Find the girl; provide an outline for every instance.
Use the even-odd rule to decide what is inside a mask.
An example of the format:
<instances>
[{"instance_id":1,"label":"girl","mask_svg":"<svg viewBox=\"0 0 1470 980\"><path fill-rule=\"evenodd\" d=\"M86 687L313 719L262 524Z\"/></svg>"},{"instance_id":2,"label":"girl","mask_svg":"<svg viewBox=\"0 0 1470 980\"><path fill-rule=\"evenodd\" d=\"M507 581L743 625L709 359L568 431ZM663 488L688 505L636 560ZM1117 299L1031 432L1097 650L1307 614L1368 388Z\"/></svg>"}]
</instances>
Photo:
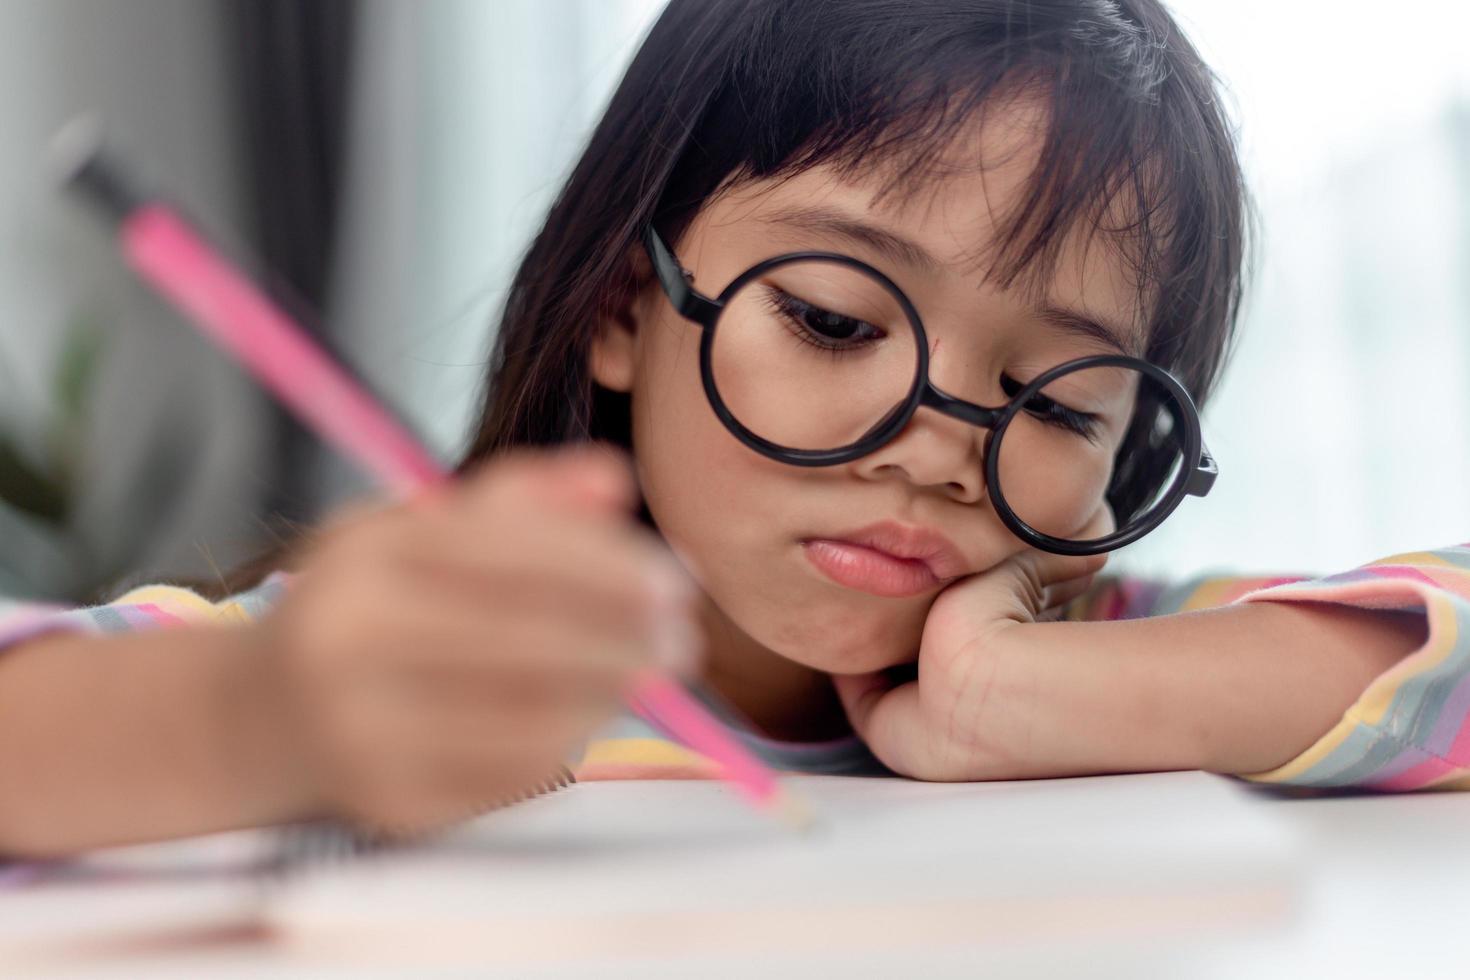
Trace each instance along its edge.
<instances>
[{"instance_id":1,"label":"girl","mask_svg":"<svg viewBox=\"0 0 1470 980\"><path fill-rule=\"evenodd\" d=\"M1244 197L1237 160L1208 70L1155 0L673 0L645 41L519 270L501 321L486 406L455 488L407 506L356 513L239 577L248 588L213 605L191 590L156 585L87 611L25 611L0 670L0 849L35 854L328 813L370 823L439 820L538 779L594 729L579 778L709 775L709 764L623 717L598 730L634 669L700 647L704 663L689 678L755 747L784 768L964 780L1199 768L1281 783L1409 788L1456 785L1470 764L1459 623L1470 616L1470 548L1406 555L1321 580L1223 580L1172 587L1100 576L1108 551L1154 528L1184 496L1206 494L1215 471L1194 415L1221 371L1240 300ZM526 448L590 441L627 448L637 483L597 453L525 457ZM699 585L684 594L650 539L655 530ZM122 637L90 635L175 618L186 624Z\"/></svg>"}]
</instances>

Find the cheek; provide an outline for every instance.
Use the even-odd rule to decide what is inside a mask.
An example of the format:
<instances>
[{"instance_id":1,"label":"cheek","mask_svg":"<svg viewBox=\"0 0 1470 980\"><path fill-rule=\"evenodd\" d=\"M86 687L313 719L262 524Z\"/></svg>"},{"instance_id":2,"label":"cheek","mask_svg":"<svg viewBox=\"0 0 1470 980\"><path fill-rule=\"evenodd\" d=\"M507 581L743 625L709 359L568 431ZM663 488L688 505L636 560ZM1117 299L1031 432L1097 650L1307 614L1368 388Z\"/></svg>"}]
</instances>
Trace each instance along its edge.
<instances>
[{"instance_id":1,"label":"cheek","mask_svg":"<svg viewBox=\"0 0 1470 980\"><path fill-rule=\"evenodd\" d=\"M698 330L690 326L687 336L666 330L645 347L632 397L634 454L645 499L662 535L690 568L725 615L755 641L780 655L818 669L839 672L864 672L907 661L915 655L929 603L926 599L888 600L854 594L817 578L804 564L799 538L814 529L803 518L809 508L822 506L822 516L830 522L833 510L821 502L844 499L837 484L848 478L839 472L812 471L777 463L743 446L718 422L703 392L698 365Z\"/></svg>"},{"instance_id":2,"label":"cheek","mask_svg":"<svg viewBox=\"0 0 1470 980\"><path fill-rule=\"evenodd\" d=\"M695 326L658 322L653 335L643 344L632 398L634 454L642 490L650 510L670 545L704 569L708 559L718 556L716 545L739 531L748 511L759 511L766 503L760 490L770 478L762 475L764 459L738 445L715 417L703 392L698 361L699 331Z\"/></svg>"},{"instance_id":3,"label":"cheek","mask_svg":"<svg viewBox=\"0 0 1470 980\"><path fill-rule=\"evenodd\" d=\"M1104 498L1111 473L1111 447L1090 446L1070 436L1058 436L1013 425L1002 443L999 464L1000 478L1006 502L1023 521L1040 532L1059 537L1070 537L1087 524Z\"/></svg>"}]
</instances>

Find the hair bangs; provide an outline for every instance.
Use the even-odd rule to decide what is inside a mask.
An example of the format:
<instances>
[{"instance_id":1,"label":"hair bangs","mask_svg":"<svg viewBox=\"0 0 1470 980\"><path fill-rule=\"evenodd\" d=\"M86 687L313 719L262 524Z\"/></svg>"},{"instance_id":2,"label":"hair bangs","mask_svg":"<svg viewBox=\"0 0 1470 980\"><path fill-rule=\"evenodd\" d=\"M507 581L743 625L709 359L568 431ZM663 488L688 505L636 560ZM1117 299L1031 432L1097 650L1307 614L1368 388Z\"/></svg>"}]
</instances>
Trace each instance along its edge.
<instances>
[{"instance_id":1,"label":"hair bangs","mask_svg":"<svg viewBox=\"0 0 1470 980\"><path fill-rule=\"evenodd\" d=\"M880 198L909 199L960 167L985 165L963 149L969 136L1000 106L1026 99L1038 108L1039 150L1024 190L974 264L998 286L1040 292L1052 281L1064 245L1079 235L1085 247L1106 246L1124 261L1144 317L1150 358L1177 369L1181 338L1206 322L1217 328L1234 320L1243 247L1243 193L1228 124L1219 109L1212 75L1161 8L1100 0L1004 0L884 2L809 0L796 4L752 4L751 36L731 62L697 126L681 170L704 176L704 183L673 180L659 218L676 238L696 209L720 189L746 181L789 177L818 166L830 166L844 179L883 173ZM1223 364L1216 363L1186 380L1197 398L1203 398Z\"/></svg>"},{"instance_id":2,"label":"hair bangs","mask_svg":"<svg viewBox=\"0 0 1470 980\"><path fill-rule=\"evenodd\" d=\"M630 445L626 398L594 386L585 367L591 334L648 284L636 265L642 228L652 222L673 245L712 197L738 181L785 177L825 164L851 175L873 167L887 168L882 194L916 195L954 163L968 126L1022 93L1042 107L1044 135L1029 182L976 265L998 280L1023 287L1047 283L1070 234L1118 250L1139 287L1148 360L1173 373L1202 405L1229 356L1242 287L1247 201L1230 127L1219 105L1214 77L1158 0L672 0L647 35L521 265L501 317L482 421L465 463L507 446L592 438Z\"/></svg>"}]
</instances>

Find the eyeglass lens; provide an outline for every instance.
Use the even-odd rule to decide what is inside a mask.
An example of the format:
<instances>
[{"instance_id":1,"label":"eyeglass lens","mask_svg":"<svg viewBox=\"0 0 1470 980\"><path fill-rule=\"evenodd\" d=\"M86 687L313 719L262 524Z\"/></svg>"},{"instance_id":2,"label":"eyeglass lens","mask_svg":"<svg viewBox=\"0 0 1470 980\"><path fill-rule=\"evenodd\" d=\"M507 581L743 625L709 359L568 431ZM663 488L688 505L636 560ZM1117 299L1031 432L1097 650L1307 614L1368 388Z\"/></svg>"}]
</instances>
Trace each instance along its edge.
<instances>
[{"instance_id":1,"label":"eyeglass lens","mask_svg":"<svg viewBox=\"0 0 1470 980\"><path fill-rule=\"evenodd\" d=\"M739 423L757 436L790 450L838 450L858 443L905 402L919 368L919 336L899 300L883 283L858 269L826 260L800 260L779 265L752 279L727 299L712 335L711 372L721 400ZM1016 408L995 439L999 485L991 490L1031 529L1058 539L1097 538L1081 532L1106 495L1113 504L1119 529L1148 519L1176 478L1183 461L1183 412L1168 389L1150 375L1131 367L1097 366L1070 371L1051 381ZM1014 398L1030 378L1001 378L1005 397Z\"/></svg>"}]
</instances>

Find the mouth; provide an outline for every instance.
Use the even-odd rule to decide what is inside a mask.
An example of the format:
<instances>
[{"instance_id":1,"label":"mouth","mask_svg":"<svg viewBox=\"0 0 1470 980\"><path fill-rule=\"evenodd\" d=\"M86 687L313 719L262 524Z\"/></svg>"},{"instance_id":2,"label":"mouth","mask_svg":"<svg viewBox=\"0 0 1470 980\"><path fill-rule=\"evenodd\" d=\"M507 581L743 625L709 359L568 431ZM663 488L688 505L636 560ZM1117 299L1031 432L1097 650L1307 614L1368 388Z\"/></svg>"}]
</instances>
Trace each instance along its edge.
<instances>
[{"instance_id":1,"label":"mouth","mask_svg":"<svg viewBox=\"0 0 1470 980\"><path fill-rule=\"evenodd\" d=\"M940 587L966 573L966 562L957 547L945 536L931 529L886 521L833 537L810 537L802 540L803 551L810 564L837 584L878 596L901 597L917 595Z\"/></svg>"}]
</instances>

